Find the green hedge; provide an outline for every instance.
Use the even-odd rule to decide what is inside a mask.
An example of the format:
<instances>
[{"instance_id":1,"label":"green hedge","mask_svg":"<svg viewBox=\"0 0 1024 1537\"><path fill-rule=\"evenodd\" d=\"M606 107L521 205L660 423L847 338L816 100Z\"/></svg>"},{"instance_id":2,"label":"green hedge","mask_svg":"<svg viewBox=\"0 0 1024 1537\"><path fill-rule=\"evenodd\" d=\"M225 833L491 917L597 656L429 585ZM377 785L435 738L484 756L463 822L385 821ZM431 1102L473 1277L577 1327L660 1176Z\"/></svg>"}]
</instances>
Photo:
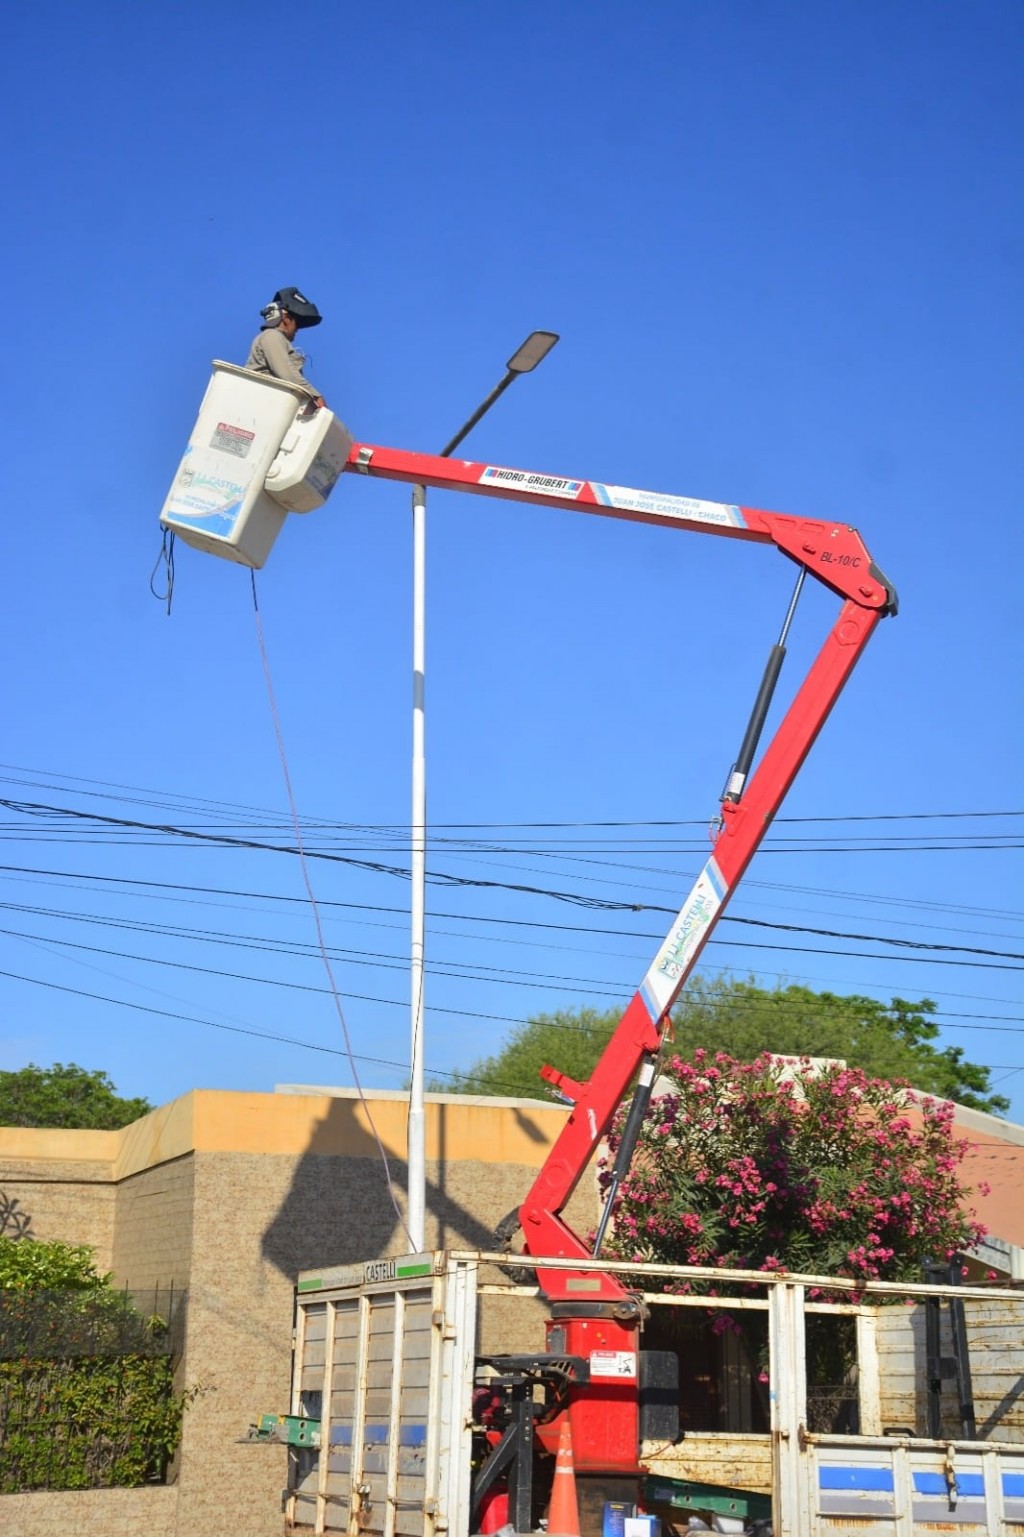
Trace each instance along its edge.
<instances>
[{"instance_id":1,"label":"green hedge","mask_svg":"<svg viewBox=\"0 0 1024 1537\"><path fill-rule=\"evenodd\" d=\"M175 1393L172 1332L163 1316L145 1316L94 1267L92 1251L88 1247L0 1238L0 1493L135 1486L162 1481L180 1439L184 1406L196 1393Z\"/></svg>"},{"instance_id":2,"label":"green hedge","mask_svg":"<svg viewBox=\"0 0 1024 1537\"><path fill-rule=\"evenodd\" d=\"M169 1358L130 1355L114 1357L98 1356L67 1360L0 1361L0 1494L40 1490L128 1487L163 1481L169 1461L180 1439L183 1409L182 1397L173 1392L173 1367Z\"/></svg>"}]
</instances>

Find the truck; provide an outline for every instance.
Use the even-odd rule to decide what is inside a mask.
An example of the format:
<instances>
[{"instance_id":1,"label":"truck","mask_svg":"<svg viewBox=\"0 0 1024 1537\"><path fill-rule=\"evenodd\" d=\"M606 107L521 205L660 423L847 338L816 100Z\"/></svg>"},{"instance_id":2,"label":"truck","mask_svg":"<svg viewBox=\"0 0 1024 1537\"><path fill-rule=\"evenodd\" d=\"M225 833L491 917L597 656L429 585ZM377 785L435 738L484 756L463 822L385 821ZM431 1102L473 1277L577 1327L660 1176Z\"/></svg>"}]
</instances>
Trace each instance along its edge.
<instances>
[{"instance_id":1,"label":"truck","mask_svg":"<svg viewBox=\"0 0 1024 1537\"><path fill-rule=\"evenodd\" d=\"M500 1251L426 1253L304 1273L298 1281L291 1412L268 1429L290 1443L286 1520L287 1533L363 1533L370 1537L463 1537L470 1532L535 1531L550 1495L557 1424L568 1400L595 1384L603 1398L632 1399L639 1411L632 1477L577 1473L581 1532L615 1532L614 1514L638 1506L673 1530L711 1530L791 1537L919 1537L938 1532L1005 1537L1024 1532L1024 1398L1021 1380L1024 1294L1010 1286L860 1282L792 1274L712 1270L618 1263L549 1260L547 1269L619 1281L643 1309L645 1336L660 1344L710 1334L715 1316L760 1318L764 1325L767 1406L759 1414L755 1372L727 1347L718 1360L719 1388L709 1404L706 1382L665 1372L666 1349L641 1350L635 1363L595 1338L587 1358L559 1356L549 1330L547 1353L531 1355L529 1342L537 1327L538 1288L509 1273L508 1256ZM843 1381L823 1389L809 1381L807 1339L810 1324L844 1331L850 1345ZM714 1283L714 1297L696 1288Z\"/></svg>"}]
</instances>

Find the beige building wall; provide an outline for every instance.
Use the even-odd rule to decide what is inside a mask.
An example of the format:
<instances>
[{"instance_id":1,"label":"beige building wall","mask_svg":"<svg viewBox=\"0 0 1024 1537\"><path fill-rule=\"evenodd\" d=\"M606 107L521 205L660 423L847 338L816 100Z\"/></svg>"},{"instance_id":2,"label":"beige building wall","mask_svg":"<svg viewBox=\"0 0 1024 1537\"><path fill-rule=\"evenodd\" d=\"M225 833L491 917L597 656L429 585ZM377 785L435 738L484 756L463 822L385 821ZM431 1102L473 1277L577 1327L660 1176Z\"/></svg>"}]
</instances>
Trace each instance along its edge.
<instances>
[{"instance_id":1,"label":"beige building wall","mask_svg":"<svg viewBox=\"0 0 1024 1537\"><path fill-rule=\"evenodd\" d=\"M44 1132L0 1127L0 1190L10 1203L17 1202L17 1217L29 1219L29 1234L41 1240L59 1239L72 1244L88 1243L95 1248L98 1268L104 1272L111 1269L115 1220L116 1191L111 1179L112 1163L120 1132Z\"/></svg>"},{"instance_id":2,"label":"beige building wall","mask_svg":"<svg viewBox=\"0 0 1024 1537\"><path fill-rule=\"evenodd\" d=\"M176 1483L167 1489L0 1497L0 1531L19 1537L43 1537L72 1530L80 1537L147 1531L147 1537L282 1537L281 1493L288 1474L284 1447L244 1443L247 1427L263 1413L289 1410L294 1279L299 1270L409 1251L405 1215L407 1107L403 1095L375 1096L367 1108L353 1093L257 1095L196 1091L117 1133L61 1133L0 1128L0 1189L21 1199L37 1237L94 1243L100 1265L130 1287L188 1286L188 1323L181 1384L199 1391L186 1417ZM438 1096L427 1107L427 1247L492 1248L495 1225L523 1199L567 1112L542 1103ZM574 1201L573 1220L581 1229L592 1225L597 1212L592 1187ZM394 1189L389 1191L377 1138L388 1156ZM544 1337L537 1317L536 1344Z\"/></svg>"},{"instance_id":3,"label":"beige building wall","mask_svg":"<svg viewBox=\"0 0 1024 1537\"><path fill-rule=\"evenodd\" d=\"M0 1496L0 1531L7 1537L184 1537L177 1527L177 1491L173 1486L148 1489L46 1493Z\"/></svg>"},{"instance_id":4,"label":"beige building wall","mask_svg":"<svg viewBox=\"0 0 1024 1537\"><path fill-rule=\"evenodd\" d=\"M404 1230L407 1106L403 1095L375 1094L368 1107L351 1091L254 1094L195 1091L118 1133L0 1129L0 1190L29 1215L35 1237L93 1244L99 1266L133 1288L188 1287L190 1305L181 1383L198 1391L187 1416L175 1483L162 1489L7 1496L0 1498L0 1531L13 1537L127 1537L282 1537L281 1493L286 1481L286 1449L244 1443L246 1428L262 1413L289 1409L293 1288L297 1271L408 1251ZM427 1105L427 1247L491 1248L497 1222L521 1202L566 1119L566 1111L538 1102L435 1096ZM986 1176L995 1187L981 1208L994 1230L1019 1245L1019 1186L1024 1130L962 1111L957 1127L973 1143L969 1176ZM490 1311L482 1351L528 1347L543 1340L540 1305L517 1299ZM595 1184L585 1179L567 1214L574 1230L585 1233L597 1219ZM394 1193L385 1178L378 1138L389 1158Z\"/></svg>"}]
</instances>

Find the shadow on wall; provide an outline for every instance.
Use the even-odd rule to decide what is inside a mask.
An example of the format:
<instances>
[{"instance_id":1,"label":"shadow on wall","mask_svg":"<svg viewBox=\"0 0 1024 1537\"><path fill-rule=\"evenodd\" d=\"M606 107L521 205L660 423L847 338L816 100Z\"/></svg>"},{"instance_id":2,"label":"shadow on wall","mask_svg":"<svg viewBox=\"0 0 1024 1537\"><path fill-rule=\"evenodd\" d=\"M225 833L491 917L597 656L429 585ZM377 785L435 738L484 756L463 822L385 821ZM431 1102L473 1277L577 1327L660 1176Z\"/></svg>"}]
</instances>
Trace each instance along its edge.
<instances>
[{"instance_id":1,"label":"shadow on wall","mask_svg":"<svg viewBox=\"0 0 1024 1537\"><path fill-rule=\"evenodd\" d=\"M299 1271L331 1264L345 1264L392 1253L408 1252L410 1245L403 1223L406 1215L407 1161L388 1154L391 1191L375 1137L360 1123L358 1100L332 1099L327 1116L318 1121L307 1149L299 1160L286 1198L263 1234L262 1255L290 1280ZM473 1212L448 1193L450 1173L446 1155L448 1106L439 1105L436 1112L440 1117L440 1153L437 1182L428 1178L426 1188L426 1247L494 1248L494 1229L512 1201L503 1203L500 1189L488 1189L484 1175L471 1186L481 1192L479 1204ZM534 1124L528 1133L533 1141L544 1142L544 1133ZM496 1185L507 1166L492 1165Z\"/></svg>"},{"instance_id":2,"label":"shadow on wall","mask_svg":"<svg viewBox=\"0 0 1024 1537\"><path fill-rule=\"evenodd\" d=\"M31 1230L32 1216L21 1208L18 1198L9 1198L4 1191L0 1191L0 1236L15 1239L36 1237Z\"/></svg>"}]
</instances>

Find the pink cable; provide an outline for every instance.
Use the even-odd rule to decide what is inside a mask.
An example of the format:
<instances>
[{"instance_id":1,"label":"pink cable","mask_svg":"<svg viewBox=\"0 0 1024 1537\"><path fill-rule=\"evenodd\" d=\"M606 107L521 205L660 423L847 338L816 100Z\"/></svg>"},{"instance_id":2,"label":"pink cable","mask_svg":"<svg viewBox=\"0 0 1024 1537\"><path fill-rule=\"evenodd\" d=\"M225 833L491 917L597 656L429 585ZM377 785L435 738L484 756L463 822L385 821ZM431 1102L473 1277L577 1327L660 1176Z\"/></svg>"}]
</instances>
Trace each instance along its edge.
<instances>
[{"instance_id":1,"label":"pink cable","mask_svg":"<svg viewBox=\"0 0 1024 1537\"><path fill-rule=\"evenodd\" d=\"M334 977L323 933L320 912L310 878L296 803L294 797L263 632L257 596L255 572L251 571L253 602L259 646L275 736L277 743L303 879L314 917L318 943L341 1027L345 1049L356 1088L383 1164L389 1195L399 1223L411 1250L415 1248L397 1199L386 1149L378 1133L369 1104L360 1081L341 998Z\"/></svg>"}]
</instances>

